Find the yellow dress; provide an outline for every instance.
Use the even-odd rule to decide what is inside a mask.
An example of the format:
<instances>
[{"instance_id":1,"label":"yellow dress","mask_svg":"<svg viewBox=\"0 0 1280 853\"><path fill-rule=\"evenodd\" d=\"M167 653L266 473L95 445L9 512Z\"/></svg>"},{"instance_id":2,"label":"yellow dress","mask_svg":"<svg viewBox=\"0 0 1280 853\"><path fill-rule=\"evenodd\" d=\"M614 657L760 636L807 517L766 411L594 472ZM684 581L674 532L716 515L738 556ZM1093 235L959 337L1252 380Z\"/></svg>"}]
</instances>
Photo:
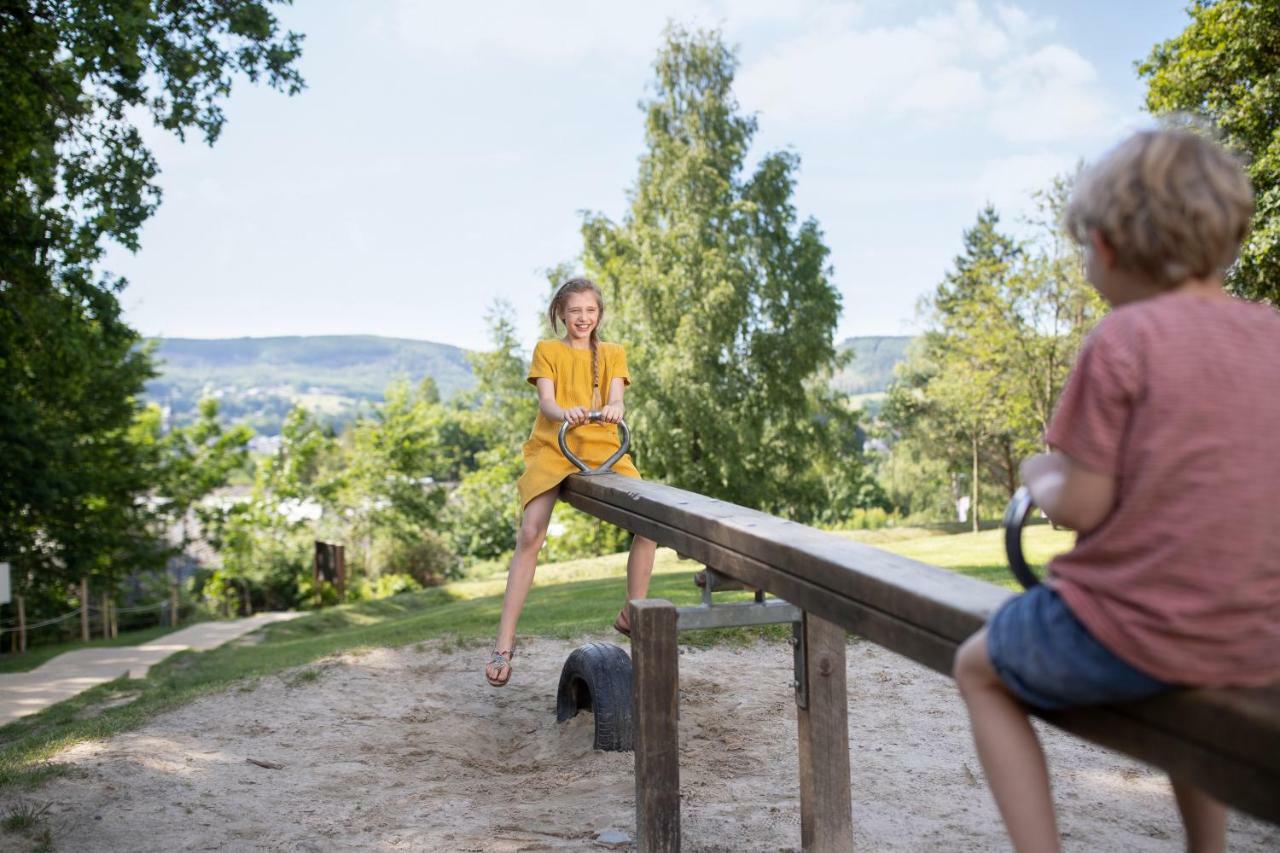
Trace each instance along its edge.
<instances>
[{"instance_id":1,"label":"yellow dress","mask_svg":"<svg viewBox=\"0 0 1280 853\"><path fill-rule=\"evenodd\" d=\"M563 408L592 407L591 349L575 349L560 340L539 341L534 350L528 381L535 386L538 378L549 378L554 382L556 403ZM558 486L568 476L579 471L560 451L557 437L562 422L549 419L539 411L530 437L523 447L525 471L517 483L522 508L534 497ZM571 428L566 439L570 450L589 466L597 467L619 448L618 428L613 424L591 423ZM600 402L607 402L609 386L614 378L630 383L624 348L617 344L598 342ZM612 465L613 472L632 477L641 478L628 453Z\"/></svg>"}]
</instances>

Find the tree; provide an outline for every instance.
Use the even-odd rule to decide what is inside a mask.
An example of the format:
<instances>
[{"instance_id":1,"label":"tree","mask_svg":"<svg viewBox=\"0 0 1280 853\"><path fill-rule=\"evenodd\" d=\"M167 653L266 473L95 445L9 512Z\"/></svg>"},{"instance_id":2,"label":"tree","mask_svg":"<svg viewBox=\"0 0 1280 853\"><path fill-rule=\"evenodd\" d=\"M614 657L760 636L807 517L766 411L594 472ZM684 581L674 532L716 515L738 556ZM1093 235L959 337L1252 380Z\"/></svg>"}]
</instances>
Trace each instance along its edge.
<instances>
[{"instance_id":1,"label":"tree","mask_svg":"<svg viewBox=\"0 0 1280 853\"><path fill-rule=\"evenodd\" d=\"M363 568L370 578L385 570L397 570L405 567L377 564L374 558L376 544L381 554L414 554L417 543L438 538L435 530L446 493L436 478L441 466L439 451L439 427L445 415L434 382L428 378L415 391L405 383L395 383L387 390L384 401L371 418L358 420L347 435L343 503L347 513L347 537L352 544L363 543ZM452 560L419 572L422 582L438 582L452 566ZM445 553L438 547L434 553Z\"/></svg>"},{"instance_id":2,"label":"tree","mask_svg":"<svg viewBox=\"0 0 1280 853\"><path fill-rule=\"evenodd\" d=\"M247 609L254 598L271 607L293 607L311 603L314 590L311 585L312 548L315 538L326 538L340 532L336 507L346 467L333 434L300 405L289 412L284 422L277 451L258 463L252 493L247 500L209 508L200 516L207 540L219 553L223 564L214 577L205 580L204 591L219 599L238 590ZM310 518L319 509L320 519Z\"/></svg>"},{"instance_id":3,"label":"tree","mask_svg":"<svg viewBox=\"0 0 1280 853\"><path fill-rule=\"evenodd\" d=\"M266 0L178 0L162 3L157 0L15 0L0 10L0 206L0 382L6 390L0 405L0 552L30 572L60 568L73 574L113 553L138 495L147 489L137 474L144 470L127 438L138 408L136 401L151 370L138 336L122 319L118 296L124 281L95 271L108 239L136 251L139 228L158 205L157 166L132 118L146 114L181 138L194 129L212 144L225 121L220 107L237 73L293 93L303 85L295 67L301 36L280 32Z\"/></svg>"},{"instance_id":4,"label":"tree","mask_svg":"<svg viewBox=\"0 0 1280 853\"><path fill-rule=\"evenodd\" d=\"M522 471L521 446L527 438L537 412L536 394L526 380L528 362L516 335L513 309L507 302L494 303L487 316L492 348L470 356L476 383L471 393L460 398L455 416L467 417L483 438L480 450L472 455L472 468L466 472L446 504L443 524L454 552L469 561L498 558L513 551L521 512L515 485Z\"/></svg>"},{"instance_id":5,"label":"tree","mask_svg":"<svg viewBox=\"0 0 1280 853\"><path fill-rule=\"evenodd\" d=\"M185 427L177 427L156 439L157 465L153 479L158 496L163 503L161 515L180 530L179 551L191 543L190 517L202 500L215 490L226 485L232 473L247 466L248 460L248 444L253 431L243 424L224 429L220 419L218 401L213 398L203 398L198 405L198 420Z\"/></svg>"},{"instance_id":6,"label":"tree","mask_svg":"<svg viewBox=\"0 0 1280 853\"><path fill-rule=\"evenodd\" d=\"M617 224L600 214L588 214L583 225L585 267L606 293L608 315L604 331L625 344L636 390L628 399L628 421L635 429L638 461L646 475L731 501L802 518L814 517L825 494L820 471L837 466L859 466L859 460L832 458L833 430L849 423L836 415L841 402L822 390L818 377L838 364L833 334L840 308L820 230L813 218L800 222L791 200L800 159L790 151L765 154L751 175L743 172L757 121L740 113L731 88L738 60L716 32L689 32L673 26L656 61L652 97L641 105L646 114L645 149L624 219Z\"/></svg>"},{"instance_id":7,"label":"tree","mask_svg":"<svg viewBox=\"0 0 1280 853\"><path fill-rule=\"evenodd\" d=\"M1002 379L1008 356L1006 345L1011 330L999 319L1007 314L1008 286L1021 251L1014 240L998 231L999 216L990 205L981 211L974 225L963 234L964 249L924 309L930 312L932 328L893 388L884 414L891 424L933 449L933 454L946 460L953 473L966 472L969 480L970 512L974 529L978 529L981 512L982 451L987 445L1005 440L1004 414L1009 402Z\"/></svg>"},{"instance_id":8,"label":"tree","mask_svg":"<svg viewBox=\"0 0 1280 853\"><path fill-rule=\"evenodd\" d=\"M959 484L966 481L973 527L978 530L985 496L1008 498L1017 487L1020 460L1043 448L1043 435L1083 337L1106 309L1104 303L1083 277L1078 247L1064 237L1058 224L1071 189L1071 179L1062 176L1036 195L1037 213L1030 222L1037 230L1033 239L1020 244L999 231L999 214L988 205L964 235L964 250L931 299L921 305L930 325L897 374L882 416L895 434L891 489L897 499L933 513L960 496Z\"/></svg>"},{"instance_id":9,"label":"tree","mask_svg":"<svg viewBox=\"0 0 1280 853\"><path fill-rule=\"evenodd\" d=\"M1241 251L1239 262L1228 272L1227 285L1239 295L1280 305L1280 5L1270 0L1197 0L1188 8L1192 21L1181 34L1155 46L1146 60L1138 63L1138 73L1148 81L1147 106L1154 114L1187 113L1210 119L1228 144L1249 156L1248 172L1258 195L1252 231Z\"/></svg>"}]
</instances>

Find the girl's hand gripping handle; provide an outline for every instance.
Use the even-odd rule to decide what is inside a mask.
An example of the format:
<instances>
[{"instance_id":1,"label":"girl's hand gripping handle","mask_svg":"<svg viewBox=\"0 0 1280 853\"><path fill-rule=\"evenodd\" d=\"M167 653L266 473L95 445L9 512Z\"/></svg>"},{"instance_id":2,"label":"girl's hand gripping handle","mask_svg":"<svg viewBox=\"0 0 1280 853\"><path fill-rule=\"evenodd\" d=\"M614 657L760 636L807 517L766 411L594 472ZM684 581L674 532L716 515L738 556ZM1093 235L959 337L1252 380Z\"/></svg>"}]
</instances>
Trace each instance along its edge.
<instances>
[{"instance_id":1,"label":"girl's hand gripping handle","mask_svg":"<svg viewBox=\"0 0 1280 853\"><path fill-rule=\"evenodd\" d=\"M591 469L569 449L566 439L567 433L570 428L577 425L566 418L559 431L558 436L559 446L564 456L585 474L595 474L608 473L613 465L628 451L630 444L630 432L624 420L618 421L617 426L620 433L620 447L605 462L595 469ZM601 422L601 412L595 411L587 414L587 420L594 422Z\"/></svg>"}]
</instances>

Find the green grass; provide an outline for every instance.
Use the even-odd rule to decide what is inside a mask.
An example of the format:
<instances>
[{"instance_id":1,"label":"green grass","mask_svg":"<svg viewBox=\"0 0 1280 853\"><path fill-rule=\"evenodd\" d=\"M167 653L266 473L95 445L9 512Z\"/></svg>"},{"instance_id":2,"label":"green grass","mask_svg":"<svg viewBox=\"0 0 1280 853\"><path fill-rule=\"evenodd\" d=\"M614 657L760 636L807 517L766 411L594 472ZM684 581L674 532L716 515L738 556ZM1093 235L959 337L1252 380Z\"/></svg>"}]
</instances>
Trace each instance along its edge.
<instances>
[{"instance_id":1,"label":"green grass","mask_svg":"<svg viewBox=\"0 0 1280 853\"><path fill-rule=\"evenodd\" d=\"M0 829L25 837L33 844L31 850L35 853L53 850L51 827L47 823L46 816L52 805L48 803L39 804L22 800L18 800L4 808L3 815L0 819Z\"/></svg>"},{"instance_id":2,"label":"green grass","mask_svg":"<svg viewBox=\"0 0 1280 853\"><path fill-rule=\"evenodd\" d=\"M117 637L109 639L92 639L87 643L78 641L66 643L29 648L25 654L0 654L0 673L27 672L66 652L87 648L140 645L163 636L176 630L187 627L195 623L187 622L175 628L168 626L157 626L120 633Z\"/></svg>"},{"instance_id":3,"label":"green grass","mask_svg":"<svg viewBox=\"0 0 1280 853\"><path fill-rule=\"evenodd\" d=\"M1008 569L1004 553L1003 530L996 528L973 533L951 533L921 528L888 528L883 530L846 532L839 534L915 560L951 570L1011 589L1020 588ZM1056 530L1047 524L1035 524L1023 529L1023 553L1033 567L1043 566L1052 556L1067 551L1074 544L1075 533L1065 530Z\"/></svg>"},{"instance_id":4,"label":"green grass","mask_svg":"<svg viewBox=\"0 0 1280 853\"><path fill-rule=\"evenodd\" d=\"M474 568L466 579L424 592L336 607L265 627L263 642L250 646L229 644L208 652L182 652L153 667L145 680L120 679L0 728L0 789L31 789L67 768L50 761L60 750L83 740L104 738L138 726L159 712L173 709L197 697L235 687L252 691L256 680L309 664L329 654L439 641L458 648L490 642L499 617L505 578L502 566L491 564ZM569 639L607 632L622 602L625 553L541 566L520 622L520 634ZM851 532L844 535L906 556L1012 586L1004 567L1000 531L950 535L920 529ZM696 603L701 595L690 579L698 564L678 560L670 550L660 549L649 595L682 605ZM705 645L787 635L786 625L699 633L682 636L681 642ZM1040 526L1028 529L1025 540L1030 559L1038 561L1070 545L1071 535ZM289 686L301 686L322 677L323 667L315 667L287 676Z\"/></svg>"}]
</instances>

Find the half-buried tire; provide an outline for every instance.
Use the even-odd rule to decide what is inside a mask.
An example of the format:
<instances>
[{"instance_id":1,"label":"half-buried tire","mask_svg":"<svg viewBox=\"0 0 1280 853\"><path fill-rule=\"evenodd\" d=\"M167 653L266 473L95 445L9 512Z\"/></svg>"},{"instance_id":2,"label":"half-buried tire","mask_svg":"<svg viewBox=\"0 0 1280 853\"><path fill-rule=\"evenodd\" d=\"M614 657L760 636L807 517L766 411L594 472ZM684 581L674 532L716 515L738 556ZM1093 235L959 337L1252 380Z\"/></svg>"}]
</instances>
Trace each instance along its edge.
<instances>
[{"instance_id":1,"label":"half-buried tire","mask_svg":"<svg viewBox=\"0 0 1280 853\"><path fill-rule=\"evenodd\" d=\"M632 663L626 651L617 645L602 643L590 643L573 651L564 663L557 693L557 721L565 722L585 710L593 713L595 730L594 749L606 751L629 751L633 749L632 705Z\"/></svg>"}]
</instances>

